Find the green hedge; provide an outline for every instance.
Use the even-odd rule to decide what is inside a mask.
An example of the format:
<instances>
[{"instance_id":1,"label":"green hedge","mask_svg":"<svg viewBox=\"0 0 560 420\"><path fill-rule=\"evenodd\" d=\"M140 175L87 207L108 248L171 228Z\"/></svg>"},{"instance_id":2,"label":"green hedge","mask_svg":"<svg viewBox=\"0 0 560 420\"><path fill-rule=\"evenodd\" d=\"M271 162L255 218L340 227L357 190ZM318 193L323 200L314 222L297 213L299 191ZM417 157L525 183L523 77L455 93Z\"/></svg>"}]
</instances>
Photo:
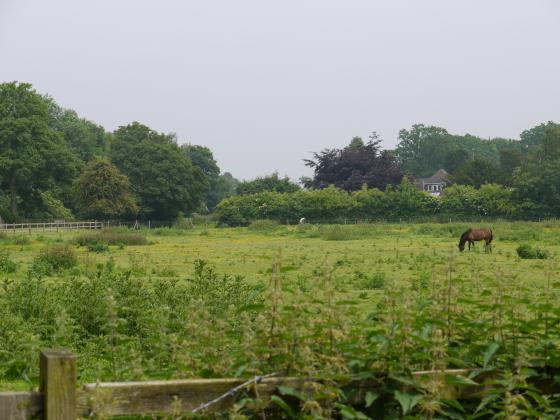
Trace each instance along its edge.
<instances>
[{"instance_id":1,"label":"green hedge","mask_svg":"<svg viewBox=\"0 0 560 420\"><path fill-rule=\"evenodd\" d=\"M350 220L398 220L404 218L415 218L441 216L477 217L483 216L511 218L520 216L519 207L515 203L512 189L493 184L485 185L478 190L469 186L455 185L447 188L445 194L440 197L434 197L419 190L405 178L399 185L383 191L365 188L351 193L333 187L317 190L302 190L292 193L264 192L248 195L229 197L218 204L214 213L220 225L232 226L246 226L254 220L265 219L273 220L283 223L296 223L302 216L311 222L325 221L332 222Z\"/></svg>"}]
</instances>

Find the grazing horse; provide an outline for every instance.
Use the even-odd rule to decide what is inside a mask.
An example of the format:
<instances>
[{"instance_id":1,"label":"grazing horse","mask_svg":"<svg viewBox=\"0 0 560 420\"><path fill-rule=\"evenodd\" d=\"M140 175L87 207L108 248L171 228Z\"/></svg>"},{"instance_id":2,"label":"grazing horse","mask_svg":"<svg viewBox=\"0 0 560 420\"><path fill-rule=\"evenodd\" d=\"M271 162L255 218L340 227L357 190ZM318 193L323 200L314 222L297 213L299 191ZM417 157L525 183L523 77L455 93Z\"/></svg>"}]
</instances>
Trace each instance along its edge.
<instances>
[{"instance_id":1,"label":"grazing horse","mask_svg":"<svg viewBox=\"0 0 560 420\"><path fill-rule=\"evenodd\" d=\"M492 230L487 228L482 228L476 229L470 228L462 234L460 238L459 245L459 249L462 253L465 247L465 243L468 242L470 251L471 245L474 247L474 241L485 240L485 250L489 250L491 252L492 249L491 244L493 237Z\"/></svg>"}]
</instances>

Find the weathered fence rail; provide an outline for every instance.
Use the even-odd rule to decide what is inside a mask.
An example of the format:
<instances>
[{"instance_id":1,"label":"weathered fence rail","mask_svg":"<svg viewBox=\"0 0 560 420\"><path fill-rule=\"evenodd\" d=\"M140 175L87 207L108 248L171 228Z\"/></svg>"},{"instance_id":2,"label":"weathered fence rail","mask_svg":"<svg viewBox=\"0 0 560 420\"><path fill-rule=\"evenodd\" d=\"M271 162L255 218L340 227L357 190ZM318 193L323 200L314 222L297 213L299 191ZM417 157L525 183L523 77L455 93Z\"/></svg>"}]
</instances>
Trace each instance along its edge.
<instances>
[{"instance_id":1,"label":"weathered fence rail","mask_svg":"<svg viewBox=\"0 0 560 420\"><path fill-rule=\"evenodd\" d=\"M109 222L99 221L82 221L80 222L56 222L34 223L22 223L4 224L0 224L0 230L5 231L28 230L42 230L75 229L101 229L109 226Z\"/></svg>"},{"instance_id":2,"label":"weathered fence rail","mask_svg":"<svg viewBox=\"0 0 560 420\"><path fill-rule=\"evenodd\" d=\"M64 350L42 350L40 356L40 386L38 391L20 392L0 392L0 420L25 420L35 418L41 418L49 420L73 420L79 417L103 416L166 415L192 411L205 403L213 400L244 383L245 379L202 379L158 381L101 383L77 386L76 359L72 353ZM441 390L442 398L453 399L465 399L480 398L489 385L484 384L478 376L479 384L468 385L468 381L458 381L457 377L467 377L471 371L465 369L441 371L426 371L413 373L415 380L421 383L438 380L444 385ZM279 386L288 386L305 393L313 389L313 384L325 382L325 379L297 377L268 377L253 385L250 390L266 401L277 392ZM380 385L377 381L343 377L328 381L341 386L351 383L356 392L357 403L373 385ZM549 375L549 379L541 379L531 384L546 394L560 393L560 385L553 377L559 373L557 369ZM234 402L235 395L228 395L209 407L206 412L227 410ZM486 373L486 378L492 378L493 373Z\"/></svg>"}]
</instances>

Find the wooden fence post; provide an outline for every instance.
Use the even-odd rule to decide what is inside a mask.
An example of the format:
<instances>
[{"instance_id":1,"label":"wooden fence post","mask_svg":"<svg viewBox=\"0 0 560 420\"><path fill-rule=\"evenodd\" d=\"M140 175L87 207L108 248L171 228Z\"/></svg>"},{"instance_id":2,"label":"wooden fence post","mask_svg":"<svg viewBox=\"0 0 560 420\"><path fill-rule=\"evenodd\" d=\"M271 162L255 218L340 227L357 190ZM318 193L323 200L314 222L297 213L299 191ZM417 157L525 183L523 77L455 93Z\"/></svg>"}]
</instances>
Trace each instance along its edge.
<instances>
[{"instance_id":1,"label":"wooden fence post","mask_svg":"<svg viewBox=\"0 0 560 420\"><path fill-rule=\"evenodd\" d=\"M44 420L76 420L76 395L77 379L76 360L75 355L65 350L61 349L59 350L42 350L40 354L40 389L44 394Z\"/></svg>"}]
</instances>

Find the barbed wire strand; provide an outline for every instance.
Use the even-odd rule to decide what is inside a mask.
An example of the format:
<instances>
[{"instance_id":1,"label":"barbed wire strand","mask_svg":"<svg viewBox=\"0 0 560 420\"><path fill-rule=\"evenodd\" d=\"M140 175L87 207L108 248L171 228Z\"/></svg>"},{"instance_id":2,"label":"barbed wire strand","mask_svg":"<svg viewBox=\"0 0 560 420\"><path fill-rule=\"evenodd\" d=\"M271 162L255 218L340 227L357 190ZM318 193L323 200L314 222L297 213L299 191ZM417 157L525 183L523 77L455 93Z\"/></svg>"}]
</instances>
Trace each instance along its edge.
<instances>
[{"instance_id":1,"label":"barbed wire strand","mask_svg":"<svg viewBox=\"0 0 560 420\"><path fill-rule=\"evenodd\" d=\"M275 372L266 375L260 376L256 376L237 386L232 388L222 395L208 402L207 402L192 410L192 413L195 413L203 411L209 408L210 406L215 404L228 397L233 396L240 390L252 384L252 383L259 384L262 380L270 377L276 376L281 372Z\"/></svg>"}]
</instances>

